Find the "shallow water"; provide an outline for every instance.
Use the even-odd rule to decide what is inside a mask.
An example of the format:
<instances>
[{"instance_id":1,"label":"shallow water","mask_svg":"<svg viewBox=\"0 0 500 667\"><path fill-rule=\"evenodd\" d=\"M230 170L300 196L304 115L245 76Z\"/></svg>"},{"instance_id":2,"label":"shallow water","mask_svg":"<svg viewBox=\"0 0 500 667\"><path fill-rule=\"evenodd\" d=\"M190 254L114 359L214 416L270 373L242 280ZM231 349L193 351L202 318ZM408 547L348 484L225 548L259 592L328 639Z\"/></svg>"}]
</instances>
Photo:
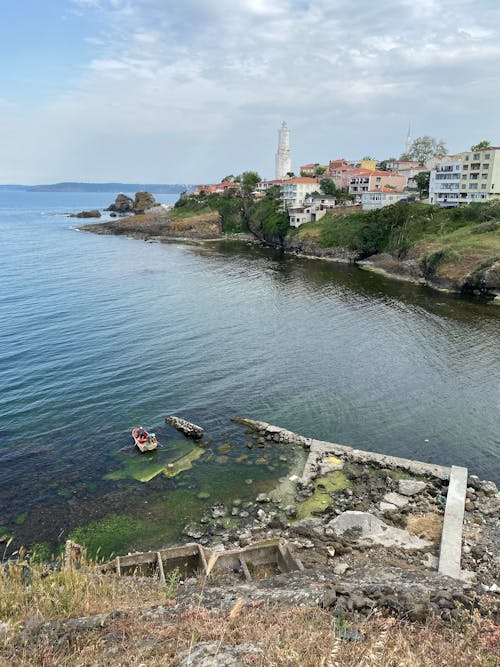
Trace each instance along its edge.
<instances>
[{"instance_id":1,"label":"shallow water","mask_svg":"<svg viewBox=\"0 0 500 667\"><path fill-rule=\"evenodd\" d=\"M25 542L63 539L74 528L114 513L149 521L149 528L133 524L118 546L138 546L175 540L186 521L198 517L205 505L237 496L248 498L270 488L302 460L303 452L286 451L287 463L279 460L282 448L248 449L244 430L228 421L235 413L265 420L311 436L372 450L445 464L465 465L482 477L499 481L498 379L500 375L499 309L436 293L423 287L398 282L348 266L291 257L239 243L196 245L157 244L77 232L70 228L79 223L63 213L104 206L115 197L106 194L36 193L1 192L0 197L0 525ZM131 426L139 424L154 429L169 452L186 445L163 421L168 414L179 414L203 425L212 441L205 455L175 479L160 475L146 484L132 478L104 479L137 455L129 450ZM217 448L228 441L235 447L222 455ZM210 492L210 499L197 499L199 491Z\"/></svg>"}]
</instances>

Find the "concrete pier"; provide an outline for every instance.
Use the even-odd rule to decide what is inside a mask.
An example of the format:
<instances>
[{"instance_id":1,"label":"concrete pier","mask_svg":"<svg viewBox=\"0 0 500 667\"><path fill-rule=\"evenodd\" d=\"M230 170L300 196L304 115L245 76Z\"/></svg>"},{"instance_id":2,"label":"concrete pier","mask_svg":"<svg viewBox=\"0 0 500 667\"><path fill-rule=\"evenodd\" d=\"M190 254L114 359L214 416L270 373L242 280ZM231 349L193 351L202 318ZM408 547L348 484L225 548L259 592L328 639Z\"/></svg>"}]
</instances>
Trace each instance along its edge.
<instances>
[{"instance_id":1,"label":"concrete pier","mask_svg":"<svg viewBox=\"0 0 500 667\"><path fill-rule=\"evenodd\" d=\"M462 532L467 484L468 472L466 468L456 466L452 466L451 471L443 525L438 569L439 573L456 579L461 578L461 566Z\"/></svg>"}]
</instances>

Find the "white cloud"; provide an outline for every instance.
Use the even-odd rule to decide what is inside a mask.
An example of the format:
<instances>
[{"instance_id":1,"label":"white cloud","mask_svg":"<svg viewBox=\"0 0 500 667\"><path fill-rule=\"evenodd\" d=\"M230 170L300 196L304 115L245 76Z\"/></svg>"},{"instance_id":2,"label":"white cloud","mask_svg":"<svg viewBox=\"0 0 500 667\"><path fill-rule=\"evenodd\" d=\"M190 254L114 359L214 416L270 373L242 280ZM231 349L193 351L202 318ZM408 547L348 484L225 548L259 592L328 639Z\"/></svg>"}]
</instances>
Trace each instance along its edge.
<instances>
[{"instance_id":1,"label":"white cloud","mask_svg":"<svg viewBox=\"0 0 500 667\"><path fill-rule=\"evenodd\" d=\"M101 29L88 37L95 49L82 77L72 82L65 94L36 110L38 124L58 128L57 139L42 129L39 150L44 150L44 141L60 148L52 153L61 166L78 171L79 146L95 147L101 157L94 165L96 176L122 178L163 180L210 180L227 171L255 168L271 176L277 128L283 118L291 125L294 162L322 161L342 153L354 157L371 152L381 157L401 152L409 119L417 134L444 136L456 151L477 139L477 132L495 141L500 55L499 25L500 8L491 0L387 0L380 4L359 0L354 8L351 0L231 0L171 0L166 9L164 0L71 0L80 11L92 12L101 19ZM471 116L471 95L474 110L481 109L481 128ZM158 147L149 156L144 152L147 146Z\"/></svg>"}]
</instances>

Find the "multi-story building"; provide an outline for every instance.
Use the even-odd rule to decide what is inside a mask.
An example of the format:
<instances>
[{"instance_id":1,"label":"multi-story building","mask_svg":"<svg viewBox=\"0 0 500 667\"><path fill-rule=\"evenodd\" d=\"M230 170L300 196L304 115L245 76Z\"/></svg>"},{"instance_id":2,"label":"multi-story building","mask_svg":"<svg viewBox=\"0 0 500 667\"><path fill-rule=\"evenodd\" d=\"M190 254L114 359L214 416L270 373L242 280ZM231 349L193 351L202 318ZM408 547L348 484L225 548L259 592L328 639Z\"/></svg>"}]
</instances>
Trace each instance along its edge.
<instances>
[{"instance_id":1,"label":"multi-story building","mask_svg":"<svg viewBox=\"0 0 500 667\"><path fill-rule=\"evenodd\" d=\"M460 202L460 192L462 180L462 163L460 159L451 160L444 162L430 172L429 189L429 203L442 207L450 208L458 206Z\"/></svg>"},{"instance_id":2,"label":"multi-story building","mask_svg":"<svg viewBox=\"0 0 500 667\"><path fill-rule=\"evenodd\" d=\"M401 192L406 188L407 179L405 176L395 173L384 171L378 171L364 170L360 169L350 175L349 182L349 194L360 195L362 193L377 190L381 190L388 187L397 192Z\"/></svg>"},{"instance_id":3,"label":"multi-story building","mask_svg":"<svg viewBox=\"0 0 500 667\"><path fill-rule=\"evenodd\" d=\"M481 150L465 152L462 156L462 162L460 192L459 203L461 204L500 198L500 147L489 147Z\"/></svg>"},{"instance_id":4,"label":"multi-story building","mask_svg":"<svg viewBox=\"0 0 500 667\"><path fill-rule=\"evenodd\" d=\"M241 187L240 183L229 181L224 181L220 183L204 185L199 185L195 186L193 193L198 194L202 193L209 194L215 193L216 194L221 194L230 189L240 191Z\"/></svg>"},{"instance_id":5,"label":"multi-story building","mask_svg":"<svg viewBox=\"0 0 500 667\"><path fill-rule=\"evenodd\" d=\"M281 187L283 200L286 210L294 208L298 208L302 206L307 196L311 193L319 190L318 179L305 177L293 177L282 182Z\"/></svg>"},{"instance_id":6,"label":"multi-story building","mask_svg":"<svg viewBox=\"0 0 500 667\"><path fill-rule=\"evenodd\" d=\"M362 193L361 198L362 210L366 211L378 209L394 204L400 201L407 201L408 193L402 192L395 192L394 190L385 188L381 189Z\"/></svg>"}]
</instances>

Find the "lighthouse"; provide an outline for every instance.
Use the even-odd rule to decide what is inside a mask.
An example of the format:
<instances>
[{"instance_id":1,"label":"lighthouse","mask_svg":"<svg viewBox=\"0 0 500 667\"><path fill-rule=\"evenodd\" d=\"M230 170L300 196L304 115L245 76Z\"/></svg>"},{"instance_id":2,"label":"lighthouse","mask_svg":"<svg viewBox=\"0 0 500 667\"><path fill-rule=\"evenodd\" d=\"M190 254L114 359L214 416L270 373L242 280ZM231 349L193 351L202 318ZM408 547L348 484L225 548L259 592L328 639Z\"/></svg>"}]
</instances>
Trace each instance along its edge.
<instances>
[{"instance_id":1,"label":"lighthouse","mask_svg":"<svg viewBox=\"0 0 500 667\"><path fill-rule=\"evenodd\" d=\"M278 132L279 136L278 145L278 149L276 155L276 179L282 180L286 178L286 174L291 171L290 139L290 131L285 121L283 122L281 127Z\"/></svg>"}]
</instances>

